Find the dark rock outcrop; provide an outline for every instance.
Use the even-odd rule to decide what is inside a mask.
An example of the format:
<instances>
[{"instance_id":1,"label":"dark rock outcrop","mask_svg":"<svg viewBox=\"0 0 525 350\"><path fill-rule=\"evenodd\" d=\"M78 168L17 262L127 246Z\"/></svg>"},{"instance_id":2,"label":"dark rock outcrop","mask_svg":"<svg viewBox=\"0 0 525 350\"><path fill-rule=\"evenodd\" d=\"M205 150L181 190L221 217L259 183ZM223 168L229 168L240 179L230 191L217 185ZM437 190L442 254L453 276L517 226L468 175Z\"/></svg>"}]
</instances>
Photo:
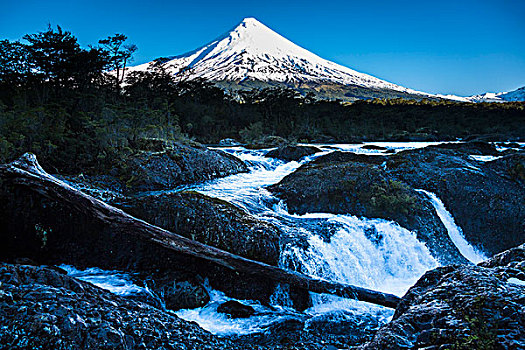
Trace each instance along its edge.
<instances>
[{"instance_id":1,"label":"dark rock outcrop","mask_svg":"<svg viewBox=\"0 0 525 350\"><path fill-rule=\"evenodd\" d=\"M257 219L243 210L227 202L192 191L180 192L130 198L120 206L131 214L168 230L198 241L245 257L272 265L278 265L280 250L280 230L275 226ZM240 275L224 268L211 266L200 273L209 279L213 287L225 291L228 295L242 299L257 299L267 303L276 284L268 280L247 275Z\"/></svg>"},{"instance_id":2,"label":"dark rock outcrop","mask_svg":"<svg viewBox=\"0 0 525 350\"><path fill-rule=\"evenodd\" d=\"M125 159L116 161L115 167L112 172L120 179L125 189L130 192L136 192L153 190L170 189L185 184L193 183L226 176L247 171L246 165L239 159L225 152L217 150L212 150L200 145L190 146L173 143L165 146L159 150L151 151L150 148L133 153Z\"/></svg>"},{"instance_id":3,"label":"dark rock outcrop","mask_svg":"<svg viewBox=\"0 0 525 350\"><path fill-rule=\"evenodd\" d=\"M306 156L308 156L322 151L319 148L312 146L287 145L287 146L277 148L268 152L265 156L268 157L275 158L287 161L297 161Z\"/></svg>"},{"instance_id":4,"label":"dark rock outcrop","mask_svg":"<svg viewBox=\"0 0 525 350\"><path fill-rule=\"evenodd\" d=\"M232 318L247 318L253 315L256 311L251 306L243 304L239 302L234 300L229 301L225 302L218 306L217 312L226 314Z\"/></svg>"},{"instance_id":5,"label":"dark rock outcrop","mask_svg":"<svg viewBox=\"0 0 525 350\"><path fill-rule=\"evenodd\" d=\"M192 191L183 191L151 195L129 198L119 206L132 215L156 225L206 244L220 248L251 259L274 265L278 263L280 231L277 227L264 221L260 220L243 210L223 200L211 197Z\"/></svg>"},{"instance_id":6,"label":"dark rock outcrop","mask_svg":"<svg viewBox=\"0 0 525 350\"><path fill-rule=\"evenodd\" d=\"M369 150L373 150L384 151L389 150L386 147L374 145L364 145L360 147L362 148L361 149Z\"/></svg>"},{"instance_id":7,"label":"dark rock outcrop","mask_svg":"<svg viewBox=\"0 0 525 350\"><path fill-rule=\"evenodd\" d=\"M355 345L362 344L372 339L376 331L380 328L381 324L375 315L365 314L354 314L350 312L339 311L323 314L313 317L306 322L306 331L313 336L340 347L345 347L345 345Z\"/></svg>"},{"instance_id":8,"label":"dark rock outcrop","mask_svg":"<svg viewBox=\"0 0 525 350\"><path fill-rule=\"evenodd\" d=\"M222 139L219 141L219 145L222 146L241 146L241 143L234 139L230 138L225 138L227 139Z\"/></svg>"},{"instance_id":9,"label":"dark rock outcrop","mask_svg":"<svg viewBox=\"0 0 525 350\"><path fill-rule=\"evenodd\" d=\"M139 302L132 301L116 295L48 268L0 263L0 342L0 348L11 349L189 349L236 349L237 345L227 340L218 338L203 330L193 323L184 321L172 314Z\"/></svg>"},{"instance_id":10,"label":"dark rock outcrop","mask_svg":"<svg viewBox=\"0 0 525 350\"><path fill-rule=\"evenodd\" d=\"M117 201L123 197L147 191L170 190L182 185L190 184L227 176L249 171L246 165L243 161L228 153L220 150L210 149L198 143L194 143L190 145L153 139L144 139L136 144L134 150L123 154L122 158L114 159L101 170L95 173L91 170L89 174L71 175L65 175L55 174L55 176L70 183L76 187L107 202Z\"/></svg>"},{"instance_id":11,"label":"dark rock outcrop","mask_svg":"<svg viewBox=\"0 0 525 350\"><path fill-rule=\"evenodd\" d=\"M358 155L348 153L334 152L300 168L277 184L268 188L286 202L289 211L301 214L309 212L329 212L337 214L349 214L373 218L381 218L395 221L405 228L415 231L419 239L426 242L433 255L444 263L459 262L465 261L448 236L446 229L425 196L385 172L382 157Z\"/></svg>"},{"instance_id":12,"label":"dark rock outcrop","mask_svg":"<svg viewBox=\"0 0 525 350\"><path fill-rule=\"evenodd\" d=\"M438 268L428 272L409 290L396 310L393 320L378 331L371 342L365 345L362 349L400 349L415 348L438 349L520 349L525 348L525 270L525 246L523 245L477 266L469 265L455 265ZM515 284L512 279L522 282Z\"/></svg>"},{"instance_id":13,"label":"dark rock outcrop","mask_svg":"<svg viewBox=\"0 0 525 350\"><path fill-rule=\"evenodd\" d=\"M0 249L0 256L5 260L14 260L21 257L30 258L38 263L51 264L69 264L79 268L98 267L108 270L117 270L140 273L142 278L159 287L156 292L166 291L169 298L167 305L175 308L200 306L208 299L204 289L193 277L209 270L212 265L197 259L175 253L146 239L138 239L134 236L116 232L108 225L93 217L88 213L77 211L62 203L51 200L24 187L16 185L5 179L0 179L0 235L2 242ZM176 292L169 286L177 286L186 281L192 281L193 288L183 288ZM169 273L169 279L164 276L158 281L157 277L161 272Z\"/></svg>"},{"instance_id":14,"label":"dark rock outcrop","mask_svg":"<svg viewBox=\"0 0 525 350\"><path fill-rule=\"evenodd\" d=\"M326 347L316 344L311 347L303 345L301 340L304 335L304 327L305 317L286 317L271 323L263 328L259 331L251 334L234 337L231 338L239 343L244 345L247 347L251 347L255 344L262 345L269 348L275 349L279 348L289 349L294 347L301 349L320 349Z\"/></svg>"},{"instance_id":15,"label":"dark rock outcrop","mask_svg":"<svg viewBox=\"0 0 525 350\"><path fill-rule=\"evenodd\" d=\"M203 285L203 279L188 273L184 273L183 267L175 269L175 272L168 271L152 273L145 273L139 274L140 280L144 281L144 283L161 301L164 305L166 309L172 310L187 309L191 309L205 306L211 300L207 290Z\"/></svg>"},{"instance_id":16,"label":"dark rock outcrop","mask_svg":"<svg viewBox=\"0 0 525 350\"><path fill-rule=\"evenodd\" d=\"M521 179L525 165L523 154L514 154L489 162L482 162L472 159L467 153L435 147L400 152L387 158L385 169L388 173L415 188L420 188L435 193L454 217L456 224L461 227L466 238L470 243L491 255L504 251L525 242L525 187Z\"/></svg>"},{"instance_id":17,"label":"dark rock outcrop","mask_svg":"<svg viewBox=\"0 0 525 350\"><path fill-rule=\"evenodd\" d=\"M447 144L400 152L387 156L371 156L340 152L334 152L303 166L276 185L269 187L272 191L285 200L290 211L299 213L324 211L390 219L409 229L418 232L418 238L426 242L434 254L448 252L456 256L457 250L451 246L444 227L425 197L418 193L414 193L415 189L421 189L435 193L443 202L470 243L488 254L495 254L525 242L525 156L519 152L488 162L474 160L470 155L499 155L493 145L474 142L461 144ZM435 240L448 242L435 244ZM454 262L446 258L441 262Z\"/></svg>"},{"instance_id":18,"label":"dark rock outcrop","mask_svg":"<svg viewBox=\"0 0 525 350\"><path fill-rule=\"evenodd\" d=\"M278 147L282 147L290 143L291 142L279 136L275 136L271 135L269 136L265 136L254 141L244 146L249 149L260 149Z\"/></svg>"},{"instance_id":19,"label":"dark rock outcrop","mask_svg":"<svg viewBox=\"0 0 525 350\"><path fill-rule=\"evenodd\" d=\"M474 155L485 155L498 156L499 154L494 144L485 142L475 141L470 142L448 143L443 143L435 146L431 146L431 148L436 148L454 150L462 152L467 154Z\"/></svg>"}]
</instances>

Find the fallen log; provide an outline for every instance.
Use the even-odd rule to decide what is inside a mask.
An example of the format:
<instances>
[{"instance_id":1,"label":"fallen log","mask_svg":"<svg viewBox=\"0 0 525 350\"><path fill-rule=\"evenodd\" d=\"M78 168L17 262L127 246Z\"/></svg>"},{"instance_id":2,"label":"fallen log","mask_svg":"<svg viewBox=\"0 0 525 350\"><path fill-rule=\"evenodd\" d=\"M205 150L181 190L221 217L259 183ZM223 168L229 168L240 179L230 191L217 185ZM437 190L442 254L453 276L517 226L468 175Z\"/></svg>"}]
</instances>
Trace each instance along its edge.
<instances>
[{"instance_id":1,"label":"fallen log","mask_svg":"<svg viewBox=\"0 0 525 350\"><path fill-rule=\"evenodd\" d=\"M388 307L395 308L400 300L397 296L356 286L334 282L302 274L242 257L173 233L134 217L78 190L50 175L38 164L35 154L26 153L19 159L9 164L0 165L0 177L10 181L14 184L24 186L49 199L67 204L73 211L88 212L116 232L138 236L151 241L173 251L206 260L235 271L268 278L277 282L318 293L325 293L372 303Z\"/></svg>"}]
</instances>

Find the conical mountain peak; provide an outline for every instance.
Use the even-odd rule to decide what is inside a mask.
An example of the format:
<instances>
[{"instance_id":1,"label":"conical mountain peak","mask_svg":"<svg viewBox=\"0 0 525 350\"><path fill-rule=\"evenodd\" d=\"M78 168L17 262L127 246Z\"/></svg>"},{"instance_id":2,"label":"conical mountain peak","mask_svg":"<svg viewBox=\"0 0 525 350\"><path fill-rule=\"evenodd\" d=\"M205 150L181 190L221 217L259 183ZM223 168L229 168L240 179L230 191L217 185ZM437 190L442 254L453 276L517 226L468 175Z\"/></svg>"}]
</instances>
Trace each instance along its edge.
<instances>
[{"instance_id":1,"label":"conical mountain peak","mask_svg":"<svg viewBox=\"0 0 525 350\"><path fill-rule=\"evenodd\" d=\"M342 86L351 86L368 89L381 89L419 95L431 96L424 93L405 88L354 70L324 59L297 45L271 29L253 17L247 17L231 30L210 43L184 55L176 56L163 65L174 75L181 75L186 79L202 78L231 86L231 83L245 85L249 82L264 82L272 85L281 84L288 86L305 86L309 87L333 85ZM148 68L148 63L140 66L130 68L130 70L140 70Z\"/></svg>"}]
</instances>

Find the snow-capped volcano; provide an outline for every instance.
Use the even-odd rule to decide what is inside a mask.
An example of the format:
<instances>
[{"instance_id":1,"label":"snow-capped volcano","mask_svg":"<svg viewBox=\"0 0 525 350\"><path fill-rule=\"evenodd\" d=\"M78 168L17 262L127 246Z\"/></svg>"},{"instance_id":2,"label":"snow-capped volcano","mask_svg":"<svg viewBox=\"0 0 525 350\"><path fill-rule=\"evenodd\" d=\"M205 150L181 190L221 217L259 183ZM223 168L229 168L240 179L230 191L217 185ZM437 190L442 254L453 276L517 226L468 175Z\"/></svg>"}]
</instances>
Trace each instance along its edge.
<instances>
[{"instance_id":1,"label":"snow-capped volcano","mask_svg":"<svg viewBox=\"0 0 525 350\"><path fill-rule=\"evenodd\" d=\"M246 18L233 29L210 43L191 52L178 56L171 57L164 63L164 67L171 73L184 79L203 78L207 80L218 82L228 82L240 85L252 82L261 82L283 84L290 87L317 91L337 88L338 92L349 96L348 87L352 87L351 97L358 98L363 89L373 90L375 94L387 92L394 97L401 97L415 95L422 97L442 97L406 88L351 69L322 58L295 44L272 30L254 18ZM129 68L130 71L147 69L149 63ZM463 100L454 95L454 99ZM448 96L444 98L453 98Z\"/></svg>"}]
</instances>

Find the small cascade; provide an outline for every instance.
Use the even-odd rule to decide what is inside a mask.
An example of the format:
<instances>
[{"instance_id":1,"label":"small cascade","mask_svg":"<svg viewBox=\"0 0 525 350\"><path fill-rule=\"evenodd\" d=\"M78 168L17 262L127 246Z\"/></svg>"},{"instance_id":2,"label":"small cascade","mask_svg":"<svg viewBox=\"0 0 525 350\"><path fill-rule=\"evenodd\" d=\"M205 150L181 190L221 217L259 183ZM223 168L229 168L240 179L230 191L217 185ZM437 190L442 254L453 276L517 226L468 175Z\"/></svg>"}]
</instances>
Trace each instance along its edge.
<instances>
[{"instance_id":1,"label":"small cascade","mask_svg":"<svg viewBox=\"0 0 525 350\"><path fill-rule=\"evenodd\" d=\"M334 234L329 237L324 237L317 234L313 231L307 234L307 240L308 244L306 249L293 241L284 247L281 258L283 266L288 266L303 273L320 277L330 280L356 285L402 296L410 286L414 284L421 275L428 270L437 267L438 263L432 256L426 246L417 240L415 234L393 222L379 219L372 219L360 218L349 215L340 215L315 213L295 217L301 220L322 220L323 224L331 226ZM355 302L336 297L324 295L315 295L314 300L314 308L323 309L327 308L326 302L335 302L335 304L355 304Z\"/></svg>"},{"instance_id":2,"label":"small cascade","mask_svg":"<svg viewBox=\"0 0 525 350\"><path fill-rule=\"evenodd\" d=\"M465 238L461 228L457 226L452 215L445 207L442 201L433 193L421 189L416 191L423 193L428 196L438 215L442 221L448 232L449 236L462 255L467 259L473 263L478 263L489 258L470 244Z\"/></svg>"},{"instance_id":3,"label":"small cascade","mask_svg":"<svg viewBox=\"0 0 525 350\"><path fill-rule=\"evenodd\" d=\"M130 296L140 294L150 294L150 292L147 288L141 287L134 283L130 275L119 271L109 271L94 267L81 270L69 265L62 264L59 267L67 272L67 274L80 280L91 283L101 288L121 296Z\"/></svg>"}]
</instances>

